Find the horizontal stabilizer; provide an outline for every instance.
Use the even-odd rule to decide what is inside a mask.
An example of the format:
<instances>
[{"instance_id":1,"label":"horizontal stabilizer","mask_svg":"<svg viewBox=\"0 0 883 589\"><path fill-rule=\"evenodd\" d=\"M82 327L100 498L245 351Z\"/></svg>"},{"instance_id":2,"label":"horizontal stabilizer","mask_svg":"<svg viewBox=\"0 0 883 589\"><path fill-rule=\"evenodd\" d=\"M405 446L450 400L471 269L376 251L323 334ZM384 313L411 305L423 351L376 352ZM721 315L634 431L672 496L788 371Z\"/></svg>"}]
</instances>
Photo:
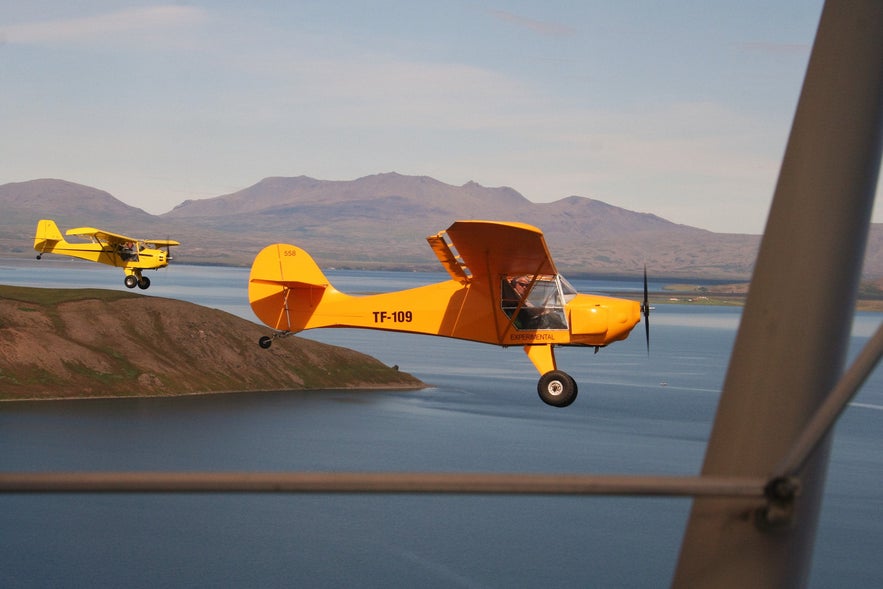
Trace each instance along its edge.
<instances>
[{"instance_id":1,"label":"horizontal stabilizer","mask_svg":"<svg viewBox=\"0 0 883 589\"><path fill-rule=\"evenodd\" d=\"M328 287L328 284L316 284L300 281L278 280L259 278L250 278L250 284L267 285L273 285L291 289L298 288L316 288L323 289Z\"/></svg>"}]
</instances>

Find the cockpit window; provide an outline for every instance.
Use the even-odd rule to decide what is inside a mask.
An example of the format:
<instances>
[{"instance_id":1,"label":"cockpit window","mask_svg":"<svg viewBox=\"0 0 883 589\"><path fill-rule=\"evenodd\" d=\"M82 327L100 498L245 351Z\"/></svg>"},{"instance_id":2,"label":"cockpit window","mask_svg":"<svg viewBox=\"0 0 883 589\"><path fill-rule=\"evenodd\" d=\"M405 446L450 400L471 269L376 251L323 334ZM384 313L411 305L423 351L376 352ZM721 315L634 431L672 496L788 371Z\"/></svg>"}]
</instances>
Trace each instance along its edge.
<instances>
[{"instance_id":1,"label":"cockpit window","mask_svg":"<svg viewBox=\"0 0 883 589\"><path fill-rule=\"evenodd\" d=\"M554 329L568 329L564 312L565 294L558 276L540 275L508 275L501 278L501 307L508 317L515 317L514 326L521 330ZM575 294L575 290L567 283L568 288Z\"/></svg>"},{"instance_id":2,"label":"cockpit window","mask_svg":"<svg viewBox=\"0 0 883 589\"><path fill-rule=\"evenodd\" d=\"M578 293L575 287L565 278L559 274L557 278L559 283L561 287L561 292L565 302L565 304L571 301Z\"/></svg>"}]
</instances>

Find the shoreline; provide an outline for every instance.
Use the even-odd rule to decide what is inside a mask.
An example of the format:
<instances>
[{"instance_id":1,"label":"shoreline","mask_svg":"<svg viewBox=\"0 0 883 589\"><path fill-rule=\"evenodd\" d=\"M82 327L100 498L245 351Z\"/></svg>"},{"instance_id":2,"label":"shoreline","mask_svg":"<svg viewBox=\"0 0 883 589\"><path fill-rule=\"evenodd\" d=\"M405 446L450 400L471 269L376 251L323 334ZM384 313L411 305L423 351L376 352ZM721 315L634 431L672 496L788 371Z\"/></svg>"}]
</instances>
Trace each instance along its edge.
<instances>
[{"instance_id":1,"label":"shoreline","mask_svg":"<svg viewBox=\"0 0 883 589\"><path fill-rule=\"evenodd\" d=\"M423 386L402 385L396 386L371 385L355 387L334 387L299 389L263 389L208 391L160 394L150 395L139 394L131 395L103 395L48 397L0 398L0 403L76 401L87 400L120 400L131 399L135 400L150 399L160 399L222 395L244 395L256 393L299 393L380 391L399 392L418 391L434 387L427 384Z\"/></svg>"}]
</instances>

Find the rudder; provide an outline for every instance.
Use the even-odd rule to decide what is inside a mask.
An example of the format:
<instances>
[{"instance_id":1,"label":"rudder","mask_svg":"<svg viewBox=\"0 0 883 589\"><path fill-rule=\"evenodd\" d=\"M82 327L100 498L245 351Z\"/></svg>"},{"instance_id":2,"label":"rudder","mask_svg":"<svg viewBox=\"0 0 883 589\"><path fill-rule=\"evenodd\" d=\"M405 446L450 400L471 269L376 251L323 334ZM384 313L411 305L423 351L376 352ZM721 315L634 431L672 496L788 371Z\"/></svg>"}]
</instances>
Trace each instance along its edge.
<instances>
[{"instance_id":1,"label":"rudder","mask_svg":"<svg viewBox=\"0 0 883 589\"><path fill-rule=\"evenodd\" d=\"M53 220L41 219L37 225L34 240L34 249L42 253L49 251L58 243L64 243L65 240L56 224Z\"/></svg>"},{"instance_id":2,"label":"rudder","mask_svg":"<svg viewBox=\"0 0 883 589\"><path fill-rule=\"evenodd\" d=\"M282 331L296 332L302 329L324 294L331 286L324 274L309 254L304 250L294 245L277 243L266 247L255 257L250 271L248 293L250 306L257 317L269 327Z\"/></svg>"}]
</instances>

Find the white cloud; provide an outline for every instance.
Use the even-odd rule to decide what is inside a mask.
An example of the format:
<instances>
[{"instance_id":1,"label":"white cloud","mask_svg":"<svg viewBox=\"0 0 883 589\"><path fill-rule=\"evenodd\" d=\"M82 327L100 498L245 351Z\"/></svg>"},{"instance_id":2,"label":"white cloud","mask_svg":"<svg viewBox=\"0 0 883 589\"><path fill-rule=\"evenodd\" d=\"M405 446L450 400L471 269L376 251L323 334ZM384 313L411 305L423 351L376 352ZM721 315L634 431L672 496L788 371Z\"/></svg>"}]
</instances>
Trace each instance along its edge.
<instances>
[{"instance_id":1,"label":"white cloud","mask_svg":"<svg viewBox=\"0 0 883 589\"><path fill-rule=\"evenodd\" d=\"M63 44L87 42L123 34L127 35L194 24L203 19L205 15L201 9L183 6L164 5L144 8L136 8L85 17L6 25L0 31L5 42L11 44Z\"/></svg>"},{"instance_id":2,"label":"white cloud","mask_svg":"<svg viewBox=\"0 0 883 589\"><path fill-rule=\"evenodd\" d=\"M526 17L504 10L490 10L489 13L495 18L499 20L533 32L541 35L554 37L574 35L576 31L573 27L566 25L548 21L543 21Z\"/></svg>"}]
</instances>

